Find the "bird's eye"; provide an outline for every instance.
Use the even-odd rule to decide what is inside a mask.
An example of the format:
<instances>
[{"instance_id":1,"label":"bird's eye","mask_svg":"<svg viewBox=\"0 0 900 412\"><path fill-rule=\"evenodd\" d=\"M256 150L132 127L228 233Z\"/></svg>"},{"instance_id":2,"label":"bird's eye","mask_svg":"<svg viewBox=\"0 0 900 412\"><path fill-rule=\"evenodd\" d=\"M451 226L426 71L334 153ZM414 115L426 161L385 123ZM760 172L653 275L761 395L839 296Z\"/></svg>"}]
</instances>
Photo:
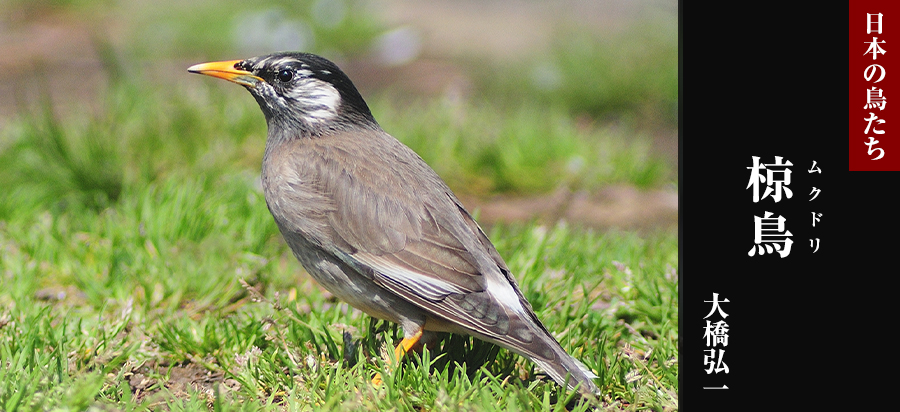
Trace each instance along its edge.
<instances>
[{"instance_id":1,"label":"bird's eye","mask_svg":"<svg viewBox=\"0 0 900 412\"><path fill-rule=\"evenodd\" d=\"M294 74L292 70L284 69L280 71L279 71L277 75L278 80L282 82L288 82L292 80Z\"/></svg>"}]
</instances>

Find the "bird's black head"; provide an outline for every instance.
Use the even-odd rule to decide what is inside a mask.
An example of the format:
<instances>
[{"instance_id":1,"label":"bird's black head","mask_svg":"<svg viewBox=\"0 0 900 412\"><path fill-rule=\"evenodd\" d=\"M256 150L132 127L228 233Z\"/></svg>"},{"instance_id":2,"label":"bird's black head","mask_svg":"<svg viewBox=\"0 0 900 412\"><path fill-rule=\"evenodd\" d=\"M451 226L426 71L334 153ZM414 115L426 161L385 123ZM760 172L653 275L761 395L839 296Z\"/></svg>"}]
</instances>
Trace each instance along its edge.
<instances>
[{"instance_id":1,"label":"bird's black head","mask_svg":"<svg viewBox=\"0 0 900 412\"><path fill-rule=\"evenodd\" d=\"M347 76L331 61L313 54L294 52L283 52L237 61L216 62L191 66L188 71L219 77L245 86L256 99L265 115L270 128L296 130L307 136L312 136L353 127L378 128L377 124L363 98Z\"/></svg>"}]
</instances>

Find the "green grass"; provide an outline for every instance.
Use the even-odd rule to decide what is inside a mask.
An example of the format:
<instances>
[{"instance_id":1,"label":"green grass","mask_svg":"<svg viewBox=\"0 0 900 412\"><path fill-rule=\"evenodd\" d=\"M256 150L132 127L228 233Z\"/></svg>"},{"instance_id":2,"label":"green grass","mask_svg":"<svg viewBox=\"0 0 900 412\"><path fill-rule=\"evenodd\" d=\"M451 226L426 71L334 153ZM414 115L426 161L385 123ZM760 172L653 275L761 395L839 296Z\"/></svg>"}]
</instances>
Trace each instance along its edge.
<instances>
[{"instance_id":1,"label":"green grass","mask_svg":"<svg viewBox=\"0 0 900 412\"><path fill-rule=\"evenodd\" d=\"M0 410L524 410L587 410L590 405L576 402L525 359L470 338L451 336L426 353L410 355L397 370L387 370L383 356L401 336L395 325L373 321L318 287L302 270L279 235L259 189L258 178L266 125L254 100L239 87L184 72L166 73L163 87L140 69L141 61L170 61L200 55L220 58L241 48L233 33L242 16L240 3L146 6L131 2L46 1L35 3L4 1L26 15L39 15L45 10L66 10L71 18L95 16L98 22L119 21L124 31L96 44L110 79L108 92L93 111L46 105L24 109L0 129ZM399 103L386 93L366 97L383 128L418 152L458 192L475 195L547 193L560 186L591 191L613 183L657 188L675 180L674 170L651 154L651 139L627 120L612 128L603 119L612 112L666 113L671 102L670 68L625 74L612 57L588 67L584 63L627 50L631 64L653 67L654 61L641 63L642 48L587 41L560 44L556 64L564 80L555 91L535 86L532 74L501 73L478 101ZM599 374L600 406L615 410L671 410L677 407L677 239L673 233L633 234L524 223L490 228L490 236L510 266L538 315L566 349ZM333 27L309 23L316 43L308 49L360 52L381 28L364 14L349 13ZM263 1L255 10L279 10L284 21L309 21L314 1L288 7L283 2ZM369 381L378 370L385 376L385 386L376 390Z\"/></svg>"},{"instance_id":2,"label":"green grass","mask_svg":"<svg viewBox=\"0 0 900 412\"><path fill-rule=\"evenodd\" d=\"M564 109L570 113L604 119L614 119L625 124L649 128L677 128L678 104L678 88L677 21L667 14L650 13L642 23L633 25L620 32L601 35L567 28L560 29L549 51L508 66L472 65L482 69L479 76L481 88L492 98L510 102L529 101ZM498 70L504 72L503 77L495 74Z\"/></svg>"},{"instance_id":3,"label":"green grass","mask_svg":"<svg viewBox=\"0 0 900 412\"><path fill-rule=\"evenodd\" d=\"M129 187L141 187L168 176L196 176L214 180L236 169L251 175L257 174L265 139L265 123L254 100L240 87L223 87L204 78L184 74L179 83L194 80L195 84L168 90L155 88L146 83L116 83L105 98L104 110L98 113L56 113L48 106L33 109L0 130L0 162L8 167L0 175L0 185L13 189L0 193L0 218L8 217L23 205L62 208L69 204L83 204L98 210L114 204ZM573 189L593 190L608 184L627 184L642 187L658 187L674 179L674 172L660 159L652 155L650 139L634 131L602 127L594 124L579 124L564 111L524 104L510 108L474 102L450 106L437 100L404 107L392 104L384 97L371 98L373 112L387 131L414 149L458 192L480 195L495 193L542 193L563 185Z\"/></svg>"},{"instance_id":4,"label":"green grass","mask_svg":"<svg viewBox=\"0 0 900 412\"><path fill-rule=\"evenodd\" d=\"M201 86L175 94L125 83L109 94L105 112L77 117L56 114L48 107L11 122L2 135L0 182L9 189L0 193L0 348L4 366L0 381L0 404L5 409L82 409L89 404L134 410L164 406L172 410L287 408L394 408L530 410L564 404L559 387L536 377L534 366L506 351L494 351L475 341L456 337L386 377L386 387L379 393L367 383L374 372L384 368L379 354L398 334L378 331L366 317L330 297L305 276L280 239L255 180L264 139L264 123L253 101L241 91ZM666 409L675 405L677 320L676 240L671 234L649 238L528 225L495 229L492 235L540 316L570 350L600 374L606 406ZM536 122L534 107L506 115L472 103L450 109L437 102L404 111L378 99L374 106L385 127L412 146L456 187L471 191L546 190L542 178L574 185L597 178L598 169L586 167L580 172L554 167L578 157L615 153L632 164L643 164L629 144L614 136L577 128L563 113L551 113L549 122ZM241 278L262 290L263 303L240 284ZM631 353L626 344L648 355L647 360ZM479 128L487 136L471 139Z\"/></svg>"},{"instance_id":5,"label":"green grass","mask_svg":"<svg viewBox=\"0 0 900 412\"><path fill-rule=\"evenodd\" d=\"M370 323L369 318L319 289L302 271L282 242L253 183L238 175L214 181L168 178L136 190L124 190L116 205L99 211L74 207L58 213L46 212L0 223L0 363L0 405L4 410L100 407L137 410L165 405L173 410L202 410L217 405L222 410L338 409L525 410L560 408L566 394L525 360L502 349L487 364L455 351L453 360L438 352L415 355L396 371L386 371L380 353L399 338L397 329ZM586 232L562 225L552 227L525 225L495 228L490 234L540 317L566 348L599 373L604 405L615 408L672 409L676 403L677 359L677 241L672 233L640 238L631 234ZM385 387L376 390L368 381L377 370L385 372ZM444 345L448 352L455 346L474 344L458 340ZM242 287L242 279L261 293Z\"/></svg>"},{"instance_id":6,"label":"green grass","mask_svg":"<svg viewBox=\"0 0 900 412\"><path fill-rule=\"evenodd\" d=\"M520 357L470 339L454 336L431 352L411 356L398 370L388 371L381 354L400 338L396 327L372 322L312 283L282 242L258 187L258 171L266 128L255 102L242 90L201 84L168 91L140 83L114 84L100 113L56 113L52 107L37 108L8 123L0 137L0 221L0 410L160 409L179 410L413 410L561 410L570 396ZM602 406L617 409L671 410L677 403L677 240L671 232L643 237L619 233L598 233L565 226L530 225L493 228L491 236L543 321L567 349L598 373ZM580 126L562 111L540 112L535 106L497 107L472 102L450 107L440 102L400 108L376 97L372 107L386 129L418 151L456 190L474 193L547 191L560 184L591 189L612 182L665 182L666 171L646 153L647 144L592 125ZM368 382L377 370L385 374L385 387L377 390ZM590 405L573 403L568 406L581 411Z\"/></svg>"},{"instance_id":7,"label":"green grass","mask_svg":"<svg viewBox=\"0 0 900 412\"><path fill-rule=\"evenodd\" d=\"M633 185L645 188L659 186L674 178L663 160L652 155L649 137L635 132L604 128L594 124L578 124L566 111L525 103L509 108L486 103L461 103L454 105L433 101L401 108L393 107L382 99L375 99L373 111L383 128L416 151L457 191L480 195L492 193L541 193L551 191L562 184L572 189L594 190L613 183Z\"/></svg>"},{"instance_id":8,"label":"green grass","mask_svg":"<svg viewBox=\"0 0 900 412\"><path fill-rule=\"evenodd\" d=\"M539 373L530 362L469 338L452 337L431 352L410 356L397 371L385 370L382 353L400 338L396 327L379 323L335 300L307 277L281 240L257 185L266 126L255 103L243 90L207 84L197 77L198 85L163 90L141 82L114 84L101 111L92 113L55 113L60 108L36 108L5 124L0 136L0 272L0 410L168 409L173 410L415 410L562 410L571 396ZM491 236L543 321L567 349L598 373L602 406L617 409L671 410L677 403L677 242L673 233L641 237L619 233L598 233L565 226L530 225L493 228ZM540 111L534 106L500 107L471 102L451 107L437 101L404 108L375 97L372 108L385 128L419 152L458 191L478 194L547 192L559 184L590 189L616 182L640 185L659 184L672 176L648 154L645 142L593 125L579 125L563 111ZM385 387L377 390L368 382L377 370L385 374ZM569 407L584 411L588 404L571 403Z\"/></svg>"}]
</instances>

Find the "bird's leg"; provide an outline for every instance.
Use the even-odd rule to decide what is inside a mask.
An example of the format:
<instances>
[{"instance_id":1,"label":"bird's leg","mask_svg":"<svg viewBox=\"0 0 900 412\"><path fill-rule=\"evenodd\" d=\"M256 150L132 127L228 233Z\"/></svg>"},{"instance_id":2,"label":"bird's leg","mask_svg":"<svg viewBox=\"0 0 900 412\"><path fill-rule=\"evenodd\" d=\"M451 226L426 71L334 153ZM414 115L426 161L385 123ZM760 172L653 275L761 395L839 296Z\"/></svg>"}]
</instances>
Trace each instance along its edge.
<instances>
[{"instance_id":1,"label":"bird's leg","mask_svg":"<svg viewBox=\"0 0 900 412\"><path fill-rule=\"evenodd\" d=\"M408 338L404 338L398 345L395 349L395 359L399 362L406 353L414 346L418 343L423 334L423 329L419 329L413 336Z\"/></svg>"},{"instance_id":2,"label":"bird's leg","mask_svg":"<svg viewBox=\"0 0 900 412\"><path fill-rule=\"evenodd\" d=\"M395 355L394 359L389 368L393 366L398 365L400 361L410 349L418 343L423 334L424 328L421 328L410 337L404 337L394 350ZM383 381L380 373L376 373L375 377L372 380L372 384L379 387Z\"/></svg>"}]
</instances>

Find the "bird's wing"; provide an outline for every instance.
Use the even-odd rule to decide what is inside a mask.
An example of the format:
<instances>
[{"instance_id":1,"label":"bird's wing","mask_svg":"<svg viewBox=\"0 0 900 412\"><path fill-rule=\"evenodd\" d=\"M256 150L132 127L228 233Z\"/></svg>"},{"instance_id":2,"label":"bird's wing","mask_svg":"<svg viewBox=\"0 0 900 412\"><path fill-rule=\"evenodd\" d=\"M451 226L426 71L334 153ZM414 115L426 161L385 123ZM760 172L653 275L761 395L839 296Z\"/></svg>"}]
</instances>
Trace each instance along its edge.
<instances>
[{"instance_id":1,"label":"bird's wing","mask_svg":"<svg viewBox=\"0 0 900 412\"><path fill-rule=\"evenodd\" d=\"M293 145L284 162L296 162L287 169L298 176L287 183L294 186L290 192L302 199L317 198L321 200L297 206L316 209L283 214L282 219L294 220L292 226L321 247L373 279L375 283L434 314L487 337L504 336L512 329L523 329L514 346L527 347L535 338L527 328L510 328L510 322L537 320L498 253L440 178L416 154L388 135L367 134L356 138L328 141L326 137ZM360 139L382 139L379 143ZM359 160L377 158L378 162Z\"/></svg>"}]
</instances>

